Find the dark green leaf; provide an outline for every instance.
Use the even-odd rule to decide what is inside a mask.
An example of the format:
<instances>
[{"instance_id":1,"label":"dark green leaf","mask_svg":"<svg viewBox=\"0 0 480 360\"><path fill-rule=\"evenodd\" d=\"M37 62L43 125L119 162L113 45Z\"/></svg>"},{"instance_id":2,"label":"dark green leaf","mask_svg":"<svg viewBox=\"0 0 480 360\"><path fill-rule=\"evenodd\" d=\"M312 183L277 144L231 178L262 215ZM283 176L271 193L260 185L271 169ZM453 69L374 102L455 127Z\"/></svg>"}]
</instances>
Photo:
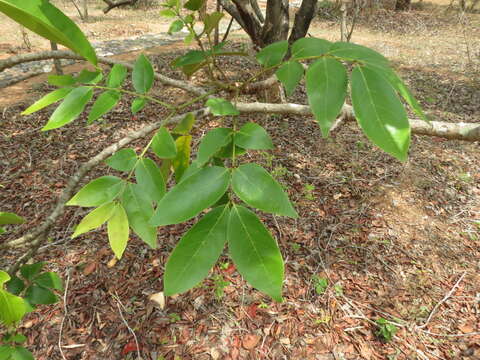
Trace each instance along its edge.
<instances>
[{"instance_id":1,"label":"dark green leaf","mask_svg":"<svg viewBox=\"0 0 480 360\"><path fill-rule=\"evenodd\" d=\"M281 187L265 169L258 165L253 163L248 163L240 166L233 171L232 182L232 186L235 193L241 200L251 206L261 210L279 215L289 216L294 218L298 217L287 196Z\"/></svg>"},{"instance_id":2,"label":"dark green leaf","mask_svg":"<svg viewBox=\"0 0 480 360\"><path fill-rule=\"evenodd\" d=\"M61 278L54 272L45 272L36 277L34 281L36 284L42 286L46 288L53 289L61 291L63 290L63 287Z\"/></svg>"},{"instance_id":3,"label":"dark green leaf","mask_svg":"<svg viewBox=\"0 0 480 360\"><path fill-rule=\"evenodd\" d=\"M320 126L323 137L327 137L330 129L343 106L347 91L347 83L348 81L346 69L340 62L334 59L325 57L310 65L306 73L306 88L309 104L316 119Z\"/></svg>"},{"instance_id":4,"label":"dark green leaf","mask_svg":"<svg viewBox=\"0 0 480 360\"><path fill-rule=\"evenodd\" d=\"M147 103L147 99L143 97L138 97L133 100L131 107L132 114L135 114L143 109Z\"/></svg>"},{"instance_id":5,"label":"dark green leaf","mask_svg":"<svg viewBox=\"0 0 480 360\"><path fill-rule=\"evenodd\" d=\"M0 212L0 225L17 224L21 224L25 222L25 220L21 217L15 214L16 213L6 212Z\"/></svg>"},{"instance_id":6,"label":"dark green leaf","mask_svg":"<svg viewBox=\"0 0 480 360\"><path fill-rule=\"evenodd\" d=\"M228 188L230 177L229 171L225 168L213 166L201 169L176 185L162 198L150 222L153 226L158 226L181 223L193 217L203 210L209 207L219 200Z\"/></svg>"},{"instance_id":7,"label":"dark green leaf","mask_svg":"<svg viewBox=\"0 0 480 360\"><path fill-rule=\"evenodd\" d=\"M259 63L265 67L270 67L278 65L281 63L287 52L288 48L288 40L276 42L265 47L256 54L256 58Z\"/></svg>"},{"instance_id":8,"label":"dark green leaf","mask_svg":"<svg viewBox=\"0 0 480 360\"><path fill-rule=\"evenodd\" d=\"M171 23L171 24L168 31L168 34L170 34L178 32L183 29L184 24L182 20L176 20Z\"/></svg>"},{"instance_id":9,"label":"dark green leaf","mask_svg":"<svg viewBox=\"0 0 480 360\"><path fill-rule=\"evenodd\" d=\"M377 52L371 49L357 44L346 42L335 42L331 47L328 54L333 55L345 60L352 61L359 61L365 63L370 63L385 67L389 67L389 62L384 56Z\"/></svg>"},{"instance_id":10,"label":"dark green leaf","mask_svg":"<svg viewBox=\"0 0 480 360\"><path fill-rule=\"evenodd\" d=\"M24 265L20 268L20 272L23 277L28 280L32 280L34 277L38 275L45 264L45 262L36 262L38 263Z\"/></svg>"},{"instance_id":11,"label":"dark green leaf","mask_svg":"<svg viewBox=\"0 0 480 360\"><path fill-rule=\"evenodd\" d=\"M110 90L101 94L97 99L93 105L91 110L88 116L87 123L90 124L104 115L117 105L121 97L120 92L118 91Z\"/></svg>"},{"instance_id":12,"label":"dark green leaf","mask_svg":"<svg viewBox=\"0 0 480 360\"><path fill-rule=\"evenodd\" d=\"M238 157L243 155L246 153L246 149L243 148L235 145L234 147L233 142L233 140L232 140L225 146L218 151L215 155L216 158L227 159L231 159L234 157L238 158Z\"/></svg>"},{"instance_id":13,"label":"dark green leaf","mask_svg":"<svg viewBox=\"0 0 480 360\"><path fill-rule=\"evenodd\" d=\"M216 128L209 131L202 139L199 146L197 160L199 166L204 164L217 152L223 147L227 145L231 140L232 129L226 128Z\"/></svg>"},{"instance_id":14,"label":"dark green leaf","mask_svg":"<svg viewBox=\"0 0 480 360\"><path fill-rule=\"evenodd\" d=\"M119 171L128 172L132 170L136 164L138 159L135 150L130 148L126 148L118 151L114 154L105 160L105 163L112 168Z\"/></svg>"},{"instance_id":15,"label":"dark green leaf","mask_svg":"<svg viewBox=\"0 0 480 360\"><path fill-rule=\"evenodd\" d=\"M11 355L14 350L14 348L13 346L5 345L0 345L0 360L11 360Z\"/></svg>"},{"instance_id":16,"label":"dark green leaf","mask_svg":"<svg viewBox=\"0 0 480 360\"><path fill-rule=\"evenodd\" d=\"M299 39L293 43L291 51L292 53L292 59L306 59L316 57L323 55L328 52L332 44L326 40L312 37L308 37Z\"/></svg>"},{"instance_id":17,"label":"dark green leaf","mask_svg":"<svg viewBox=\"0 0 480 360\"><path fill-rule=\"evenodd\" d=\"M229 101L222 98L211 98L207 100L206 104L209 108L212 114L216 116L230 116L239 115L239 112L237 108Z\"/></svg>"},{"instance_id":18,"label":"dark green leaf","mask_svg":"<svg viewBox=\"0 0 480 360\"><path fill-rule=\"evenodd\" d=\"M205 278L219 257L224 247L227 237L227 229L229 214L229 208L225 206L214 209L207 214L186 233L182 238L171 254L167 262L165 271L164 280L165 295L169 296L187 291Z\"/></svg>"},{"instance_id":19,"label":"dark green leaf","mask_svg":"<svg viewBox=\"0 0 480 360\"><path fill-rule=\"evenodd\" d=\"M224 14L220 12L214 12L212 13L207 15L204 20L204 28L203 32L207 34L210 34L218 25Z\"/></svg>"},{"instance_id":20,"label":"dark green leaf","mask_svg":"<svg viewBox=\"0 0 480 360\"><path fill-rule=\"evenodd\" d=\"M25 296L26 300L31 304L35 305L42 304L44 305L57 303L58 299L57 296L51 291L43 287L33 284L26 289Z\"/></svg>"},{"instance_id":21,"label":"dark green leaf","mask_svg":"<svg viewBox=\"0 0 480 360\"><path fill-rule=\"evenodd\" d=\"M99 227L109 219L112 215L115 208L115 204L113 202L109 202L98 207L93 210L83 218L81 222L77 225L73 234L72 233L72 238L74 238Z\"/></svg>"},{"instance_id":22,"label":"dark green leaf","mask_svg":"<svg viewBox=\"0 0 480 360\"><path fill-rule=\"evenodd\" d=\"M28 115L44 108L66 97L73 89L71 88L60 88L46 95L34 103L21 113L23 115Z\"/></svg>"},{"instance_id":23,"label":"dark green leaf","mask_svg":"<svg viewBox=\"0 0 480 360\"><path fill-rule=\"evenodd\" d=\"M31 0L27 1L9 0L0 0L0 11L15 21L43 37L57 43L65 46L82 56L95 65L97 64L97 60L95 52L92 46L77 25L51 3L44 0Z\"/></svg>"},{"instance_id":24,"label":"dark green leaf","mask_svg":"<svg viewBox=\"0 0 480 360\"><path fill-rule=\"evenodd\" d=\"M124 65L118 64L114 64L108 76L107 81L107 86L113 88L117 88L121 86L126 78L127 74L127 69Z\"/></svg>"},{"instance_id":25,"label":"dark green leaf","mask_svg":"<svg viewBox=\"0 0 480 360\"><path fill-rule=\"evenodd\" d=\"M148 158L142 158L138 163L135 169L135 176L138 184L142 191L149 195L150 201L154 201L156 202L160 201L165 194L166 190L165 182L160 170L154 161Z\"/></svg>"},{"instance_id":26,"label":"dark green leaf","mask_svg":"<svg viewBox=\"0 0 480 360\"><path fill-rule=\"evenodd\" d=\"M172 131L173 134L187 135L191 130L192 129L196 119L195 120L195 115L191 113L189 113L185 115L185 116L179 123Z\"/></svg>"},{"instance_id":27,"label":"dark green leaf","mask_svg":"<svg viewBox=\"0 0 480 360\"><path fill-rule=\"evenodd\" d=\"M76 78L75 78L77 83L84 84L96 84L102 80L103 79L103 75L101 71L92 71L94 72L85 69L84 68Z\"/></svg>"},{"instance_id":28,"label":"dark green leaf","mask_svg":"<svg viewBox=\"0 0 480 360\"><path fill-rule=\"evenodd\" d=\"M276 241L255 214L242 206L235 205L231 211L228 227L228 239L229 253L239 272L252 286L272 297L275 301L282 302L282 286L284 270L283 260Z\"/></svg>"},{"instance_id":29,"label":"dark green leaf","mask_svg":"<svg viewBox=\"0 0 480 360\"><path fill-rule=\"evenodd\" d=\"M185 136L180 136L175 142L177 150L177 155L172 161L172 165L174 169L176 182L177 181L178 183L181 179L184 173L189 166L190 158L191 144L192 136L189 135Z\"/></svg>"},{"instance_id":30,"label":"dark green leaf","mask_svg":"<svg viewBox=\"0 0 480 360\"><path fill-rule=\"evenodd\" d=\"M287 97L291 95L302 78L304 73L303 66L296 61L289 61L281 66L275 73L280 82L282 83L285 88Z\"/></svg>"},{"instance_id":31,"label":"dark green leaf","mask_svg":"<svg viewBox=\"0 0 480 360\"><path fill-rule=\"evenodd\" d=\"M166 128L162 127L157 132L153 138L152 141L151 147L154 153L160 158L172 158L176 157L177 153L175 142L169 131Z\"/></svg>"},{"instance_id":32,"label":"dark green leaf","mask_svg":"<svg viewBox=\"0 0 480 360\"><path fill-rule=\"evenodd\" d=\"M71 206L94 207L98 206L111 201L117 196L123 186L122 179L114 176L103 176L93 180L83 187L80 190L75 196L66 203L66 205Z\"/></svg>"},{"instance_id":33,"label":"dark green leaf","mask_svg":"<svg viewBox=\"0 0 480 360\"><path fill-rule=\"evenodd\" d=\"M61 87L74 85L76 81L71 75L49 75L48 78L48 83L55 86Z\"/></svg>"},{"instance_id":34,"label":"dark green leaf","mask_svg":"<svg viewBox=\"0 0 480 360\"><path fill-rule=\"evenodd\" d=\"M23 299L11 294L3 289L3 285L10 280L10 276L5 272L0 270L0 325L9 326L17 322L22 319L26 311Z\"/></svg>"},{"instance_id":35,"label":"dark green leaf","mask_svg":"<svg viewBox=\"0 0 480 360\"><path fill-rule=\"evenodd\" d=\"M136 60L132 74L132 80L135 90L140 93L144 94L148 92L151 88L153 84L154 75L154 71L152 66L150 62L147 57L142 53Z\"/></svg>"},{"instance_id":36,"label":"dark green leaf","mask_svg":"<svg viewBox=\"0 0 480 360\"><path fill-rule=\"evenodd\" d=\"M394 89L386 79L376 71L366 67L357 66L353 69L351 83L352 101L356 117L360 126L368 138L374 143L386 152L400 160L405 161L407 157L410 140L410 127L406 112Z\"/></svg>"},{"instance_id":37,"label":"dark green leaf","mask_svg":"<svg viewBox=\"0 0 480 360\"><path fill-rule=\"evenodd\" d=\"M34 360L32 353L23 347L19 346L16 346L10 356L10 360Z\"/></svg>"},{"instance_id":38,"label":"dark green leaf","mask_svg":"<svg viewBox=\"0 0 480 360\"><path fill-rule=\"evenodd\" d=\"M122 200L122 204L126 212L130 226L139 237L153 249L157 248L157 231L155 227L151 226L148 222L153 214L153 209L149 194L147 194L138 184L128 184L123 194Z\"/></svg>"},{"instance_id":39,"label":"dark green leaf","mask_svg":"<svg viewBox=\"0 0 480 360\"><path fill-rule=\"evenodd\" d=\"M127 215L122 205L117 203L114 210L113 214L108 221L107 226L108 236L110 245L115 255L119 259L121 259L129 238L129 224Z\"/></svg>"},{"instance_id":40,"label":"dark green leaf","mask_svg":"<svg viewBox=\"0 0 480 360\"><path fill-rule=\"evenodd\" d=\"M192 50L183 55L178 57L171 63L172 67L182 67L188 65L192 65L202 63L206 58L206 54L204 51L196 50Z\"/></svg>"},{"instance_id":41,"label":"dark green leaf","mask_svg":"<svg viewBox=\"0 0 480 360\"><path fill-rule=\"evenodd\" d=\"M189 0L185 3L184 8L185 8L192 11L196 11L200 9L205 2L205 0Z\"/></svg>"},{"instance_id":42,"label":"dark green leaf","mask_svg":"<svg viewBox=\"0 0 480 360\"><path fill-rule=\"evenodd\" d=\"M15 295L19 295L25 288L25 284L19 277L15 276L14 276L6 283L6 287L9 292Z\"/></svg>"},{"instance_id":43,"label":"dark green leaf","mask_svg":"<svg viewBox=\"0 0 480 360\"><path fill-rule=\"evenodd\" d=\"M253 122L250 122L243 125L235 135L235 144L245 149L259 150L264 149L272 149L273 145L272 141L270 137L263 127Z\"/></svg>"},{"instance_id":44,"label":"dark green leaf","mask_svg":"<svg viewBox=\"0 0 480 360\"><path fill-rule=\"evenodd\" d=\"M93 95L93 89L89 87L78 87L71 91L66 97L57 109L54 111L46 125L42 129L42 131L52 130L63 126L71 122L77 118L83 111L86 105L90 100Z\"/></svg>"}]
</instances>

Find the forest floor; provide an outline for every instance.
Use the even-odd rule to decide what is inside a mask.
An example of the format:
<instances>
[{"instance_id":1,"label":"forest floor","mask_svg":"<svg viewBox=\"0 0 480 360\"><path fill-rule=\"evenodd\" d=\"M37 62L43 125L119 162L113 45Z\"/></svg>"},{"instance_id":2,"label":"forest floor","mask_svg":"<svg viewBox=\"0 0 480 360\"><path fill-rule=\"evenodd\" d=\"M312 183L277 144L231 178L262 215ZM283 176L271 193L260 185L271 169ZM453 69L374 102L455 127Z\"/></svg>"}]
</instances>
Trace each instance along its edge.
<instances>
[{"instance_id":1,"label":"forest floor","mask_svg":"<svg viewBox=\"0 0 480 360\"><path fill-rule=\"evenodd\" d=\"M311 117L248 114L240 119L258 122L273 136L275 150L253 153L250 157L271 171L288 192L300 216L298 220L261 215L278 240L286 265L283 303L276 304L245 283L227 256L223 256L204 282L185 294L167 298L164 307L149 299L162 291L162 276L167 256L192 222L163 228L159 236L159 249L151 250L133 235L121 261L115 261L103 229L70 240L72 229L86 213L85 209L69 208L52 229L49 242L34 259L48 262L48 268L61 274L67 288L62 302L53 306L45 306L28 316L21 328L28 338L27 345L39 360L61 359L59 340L66 359L136 359L138 341L143 359L307 359L480 359L480 144L413 136L409 160L401 164L369 143L354 124L345 124L328 139L322 139ZM1 99L8 98L0 114L0 210L15 212L27 218L27 224L13 228L4 241L17 237L44 220L71 175L85 161L126 134L165 115L165 111L152 105L133 117L129 111L131 98L126 97L104 120L85 128L84 117L65 127L45 133L39 131L51 113L51 108L23 118L19 113L30 103L52 89L42 76L0 91ZM436 5L423 3L423 8L400 14L379 10L359 20L351 41L372 47L388 56L432 119L455 122L480 122L480 14L461 16ZM179 78L183 75L166 65L186 49L181 42L172 45L147 50L158 72ZM327 12L313 26L311 34L338 41L338 22ZM257 65L244 59L232 58L221 64L231 76L245 76ZM382 317L393 322L397 331L391 342L384 342L377 334L376 321ZM178 102L189 98L183 91L159 86L152 93L164 101ZM0 268L9 265L22 251L12 250L2 254ZM288 101L306 104L304 88L300 86ZM233 49L249 44L238 31L231 37ZM86 181L113 171L102 165L91 172ZM152 25L139 15L130 21L133 29ZM206 128L194 130L195 146ZM132 61L137 53L128 53L120 57ZM137 141L132 147L139 151L146 141ZM80 65L75 65L66 71L79 71ZM114 9L107 18L118 16ZM98 17L95 26L104 22Z\"/></svg>"}]
</instances>

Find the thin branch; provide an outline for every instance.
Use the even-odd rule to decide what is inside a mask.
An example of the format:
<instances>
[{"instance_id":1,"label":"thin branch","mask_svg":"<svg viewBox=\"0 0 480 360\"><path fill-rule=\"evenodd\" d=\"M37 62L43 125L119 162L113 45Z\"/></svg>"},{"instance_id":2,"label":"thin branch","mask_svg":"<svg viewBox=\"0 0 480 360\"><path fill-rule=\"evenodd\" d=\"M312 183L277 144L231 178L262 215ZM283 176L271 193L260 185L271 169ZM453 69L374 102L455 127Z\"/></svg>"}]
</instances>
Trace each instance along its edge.
<instances>
[{"instance_id":1,"label":"thin branch","mask_svg":"<svg viewBox=\"0 0 480 360\"><path fill-rule=\"evenodd\" d=\"M71 269L67 269L67 277L66 282L63 299L64 304L63 305L64 314L60 325L58 344L59 350L61 355L64 360L67 360L64 354L62 347L62 342L63 330L65 321L68 316L67 300L68 288L69 288L70 276Z\"/></svg>"},{"instance_id":2,"label":"thin branch","mask_svg":"<svg viewBox=\"0 0 480 360\"><path fill-rule=\"evenodd\" d=\"M118 296L118 294L117 294L113 296L117 303L119 314L124 324L132 335L134 339L136 345L137 357L139 359L141 359L140 347L139 344L135 331L131 328L126 320L123 315L122 308L122 307L125 309L124 305L121 302Z\"/></svg>"}]
</instances>

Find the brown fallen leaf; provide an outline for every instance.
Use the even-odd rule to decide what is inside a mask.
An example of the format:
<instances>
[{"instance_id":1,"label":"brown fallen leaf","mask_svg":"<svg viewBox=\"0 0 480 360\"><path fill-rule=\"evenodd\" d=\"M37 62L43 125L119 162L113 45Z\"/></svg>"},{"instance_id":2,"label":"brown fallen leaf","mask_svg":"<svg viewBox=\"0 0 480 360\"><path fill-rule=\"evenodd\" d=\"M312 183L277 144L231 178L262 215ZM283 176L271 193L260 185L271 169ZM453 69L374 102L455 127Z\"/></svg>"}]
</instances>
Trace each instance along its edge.
<instances>
[{"instance_id":1,"label":"brown fallen leaf","mask_svg":"<svg viewBox=\"0 0 480 360\"><path fill-rule=\"evenodd\" d=\"M256 347L260 340L260 336L255 334L248 334L243 337L242 344L243 348L250 350Z\"/></svg>"},{"instance_id":2,"label":"brown fallen leaf","mask_svg":"<svg viewBox=\"0 0 480 360\"><path fill-rule=\"evenodd\" d=\"M83 273L86 277L87 276L94 272L96 268L97 264L94 262L90 263L83 269Z\"/></svg>"}]
</instances>

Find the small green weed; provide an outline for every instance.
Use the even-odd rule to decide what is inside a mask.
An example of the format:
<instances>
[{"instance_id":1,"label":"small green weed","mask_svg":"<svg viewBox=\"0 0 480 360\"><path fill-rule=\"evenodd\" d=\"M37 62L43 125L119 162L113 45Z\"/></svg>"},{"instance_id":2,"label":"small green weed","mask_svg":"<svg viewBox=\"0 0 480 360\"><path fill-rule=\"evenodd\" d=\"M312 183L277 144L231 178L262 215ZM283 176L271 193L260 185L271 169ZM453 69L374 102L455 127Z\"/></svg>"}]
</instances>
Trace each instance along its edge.
<instances>
[{"instance_id":1,"label":"small green weed","mask_svg":"<svg viewBox=\"0 0 480 360\"><path fill-rule=\"evenodd\" d=\"M315 292L319 295L320 295L324 294L328 287L328 281L327 279L322 277L314 276L313 279L313 283L315 290Z\"/></svg>"},{"instance_id":2,"label":"small green weed","mask_svg":"<svg viewBox=\"0 0 480 360\"><path fill-rule=\"evenodd\" d=\"M378 328L376 335L382 340L386 342L392 341L391 340L398 330L398 328L387 320L383 318L378 318L375 322Z\"/></svg>"},{"instance_id":3,"label":"small green weed","mask_svg":"<svg viewBox=\"0 0 480 360\"><path fill-rule=\"evenodd\" d=\"M316 199L314 197L313 191L315 190L315 186L311 184L304 184L304 190L303 188L304 197L308 200L312 200Z\"/></svg>"},{"instance_id":4,"label":"small green weed","mask_svg":"<svg viewBox=\"0 0 480 360\"><path fill-rule=\"evenodd\" d=\"M170 323L174 323L180 321L181 319L181 317L176 313L171 313L167 315L170 319Z\"/></svg>"},{"instance_id":5,"label":"small green weed","mask_svg":"<svg viewBox=\"0 0 480 360\"><path fill-rule=\"evenodd\" d=\"M214 285L214 291L215 297L219 300L223 298L225 294L224 291L225 287L226 287L231 284L230 283L230 282L224 280L224 278L220 275L216 275L213 277Z\"/></svg>"}]
</instances>

